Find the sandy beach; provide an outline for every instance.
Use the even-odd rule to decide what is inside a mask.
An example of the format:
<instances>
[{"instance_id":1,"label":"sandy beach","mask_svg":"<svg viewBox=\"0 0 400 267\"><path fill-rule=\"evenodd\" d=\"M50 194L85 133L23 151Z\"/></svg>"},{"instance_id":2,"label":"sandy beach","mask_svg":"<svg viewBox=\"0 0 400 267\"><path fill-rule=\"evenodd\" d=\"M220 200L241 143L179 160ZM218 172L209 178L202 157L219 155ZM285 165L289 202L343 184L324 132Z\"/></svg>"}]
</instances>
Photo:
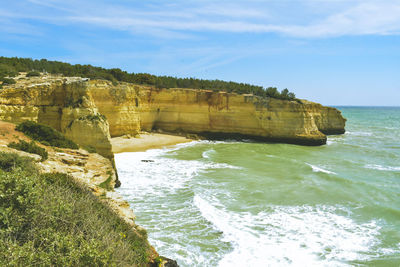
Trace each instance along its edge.
<instances>
[{"instance_id":1,"label":"sandy beach","mask_svg":"<svg viewBox=\"0 0 400 267\"><path fill-rule=\"evenodd\" d=\"M129 137L125 136L112 138L111 140L113 153L132 152L145 151L151 149L161 148L174 145L181 143L191 142L193 140L185 137L173 135L156 133L141 133L139 137L135 138L136 137Z\"/></svg>"}]
</instances>

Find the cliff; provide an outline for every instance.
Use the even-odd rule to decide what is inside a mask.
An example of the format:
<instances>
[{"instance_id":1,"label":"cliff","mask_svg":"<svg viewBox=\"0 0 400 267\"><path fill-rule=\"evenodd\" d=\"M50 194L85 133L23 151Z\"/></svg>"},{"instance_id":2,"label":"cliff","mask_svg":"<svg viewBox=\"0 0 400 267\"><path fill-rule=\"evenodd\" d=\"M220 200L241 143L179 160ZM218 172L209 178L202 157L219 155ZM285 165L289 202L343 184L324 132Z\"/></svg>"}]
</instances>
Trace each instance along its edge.
<instances>
[{"instance_id":1,"label":"cliff","mask_svg":"<svg viewBox=\"0 0 400 267\"><path fill-rule=\"evenodd\" d=\"M291 101L230 93L188 89L155 89L150 87L121 83L114 85L107 81L90 81L89 89L93 99L100 112L109 118L111 136L119 136L125 134L135 135L141 131L148 131L159 130L176 133L192 133L204 136L208 138L229 138L233 137L250 138L265 141L274 141L310 145L321 145L326 143L326 134L333 134L344 133L345 120L337 109L320 105L309 101Z\"/></svg>"},{"instance_id":2,"label":"cliff","mask_svg":"<svg viewBox=\"0 0 400 267\"><path fill-rule=\"evenodd\" d=\"M98 111L88 91L88 80L80 78L67 78L46 76L42 77L25 78L21 76L15 85L6 87L0 91L0 120L16 123L26 120L30 120L50 126L63 133L68 137L83 147L94 147L99 154L112 159L111 147L108 123Z\"/></svg>"},{"instance_id":3,"label":"cliff","mask_svg":"<svg viewBox=\"0 0 400 267\"><path fill-rule=\"evenodd\" d=\"M149 264L145 266L151 266L155 265L155 261L159 256L152 246L148 243L146 231L141 227L135 224L135 217L129 203L120 196L114 189L117 178L113 170L113 166L110 160L96 153L90 153L83 149L76 150L56 148L39 144L39 146L45 149L48 153L48 157L45 161L41 161L41 156L14 149L7 146L10 142L18 142L22 140L30 142L30 138L15 130L15 124L0 121L0 152L15 153L21 156L31 158L41 173L61 173L68 174L71 178L90 190L99 200L112 210L114 214L126 222L136 237L136 241L141 242L142 256ZM65 255L68 255L69 251L64 251ZM104 226L111 222L105 221ZM85 204L90 202L85 198ZM79 206L79 204L73 203L73 207L75 205ZM62 208L62 203L57 203ZM54 197L49 199L54 201ZM88 222L93 224L93 221ZM108 241L112 244L112 241Z\"/></svg>"},{"instance_id":4,"label":"cliff","mask_svg":"<svg viewBox=\"0 0 400 267\"><path fill-rule=\"evenodd\" d=\"M136 135L142 131L159 130L176 133L193 133L209 138L250 138L262 141L274 141L308 145L321 145L326 143L326 134L344 134L345 120L337 109L304 100L298 101L283 100L231 93L189 89L158 89L126 83L113 83L103 80L90 80L73 77L68 78L49 76L27 78L19 76L15 85L7 86L0 92L0 120L18 122L29 119L46 124L60 131L83 147L93 147L100 154L112 160L110 136L120 136L125 134Z\"/></svg>"}]
</instances>

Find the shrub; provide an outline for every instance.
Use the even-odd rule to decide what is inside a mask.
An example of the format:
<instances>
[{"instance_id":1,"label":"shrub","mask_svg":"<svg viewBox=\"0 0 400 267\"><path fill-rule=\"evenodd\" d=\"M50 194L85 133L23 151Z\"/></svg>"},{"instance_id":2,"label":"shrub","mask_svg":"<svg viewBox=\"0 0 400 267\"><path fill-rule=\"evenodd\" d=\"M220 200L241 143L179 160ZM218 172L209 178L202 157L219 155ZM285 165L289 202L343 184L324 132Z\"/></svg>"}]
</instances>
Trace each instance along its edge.
<instances>
[{"instance_id":1,"label":"shrub","mask_svg":"<svg viewBox=\"0 0 400 267\"><path fill-rule=\"evenodd\" d=\"M4 76L12 77L16 77L14 76L18 75L18 71L11 65L7 64L4 64L0 63L0 77L6 77Z\"/></svg>"},{"instance_id":2,"label":"shrub","mask_svg":"<svg viewBox=\"0 0 400 267\"><path fill-rule=\"evenodd\" d=\"M97 151L95 147L91 146L85 146L83 147L87 152L92 153L97 153Z\"/></svg>"},{"instance_id":3,"label":"shrub","mask_svg":"<svg viewBox=\"0 0 400 267\"><path fill-rule=\"evenodd\" d=\"M2 78L1 80L3 81L3 85L9 85L14 84L17 82L13 79L9 78Z\"/></svg>"},{"instance_id":4,"label":"shrub","mask_svg":"<svg viewBox=\"0 0 400 267\"><path fill-rule=\"evenodd\" d=\"M97 114L95 115L87 115L79 118L79 120L88 120L93 122L96 121L105 121L106 119L106 117L102 114Z\"/></svg>"},{"instance_id":5,"label":"shrub","mask_svg":"<svg viewBox=\"0 0 400 267\"><path fill-rule=\"evenodd\" d=\"M81 107L83 103L83 98L81 97L76 100L75 101L73 97L70 97L66 98L64 105L66 107L70 107L74 108Z\"/></svg>"},{"instance_id":6,"label":"shrub","mask_svg":"<svg viewBox=\"0 0 400 267\"><path fill-rule=\"evenodd\" d=\"M26 76L27 77L41 76L40 75L40 73L36 71L31 71L27 73Z\"/></svg>"},{"instance_id":7,"label":"shrub","mask_svg":"<svg viewBox=\"0 0 400 267\"><path fill-rule=\"evenodd\" d=\"M17 168L20 168L28 171L32 173L38 172L34 164L30 158L26 157L22 157L15 153L8 153L0 152L0 169L4 171L9 172Z\"/></svg>"},{"instance_id":8,"label":"shrub","mask_svg":"<svg viewBox=\"0 0 400 267\"><path fill-rule=\"evenodd\" d=\"M64 148L79 149L78 145L69 139L66 138L63 134L48 126L36 123L32 121L26 121L19 124L15 129L22 132L26 135L39 142L43 144L57 147Z\"/></svg>"},{"instance_id":9,"label":"shrub","mask_svg":"<svg viewBox=\"0 0 400 267\"><path fill-rule=\"evenodd\" d=\"M19 140L19 143L13 142L8 144L8 146L12 148L30 153L36 154L40 156L41 156L43 162L44 161L48 158L48 153L46 150L46 149L39 147L34 141L28 142L27 142L23 140Z\"/></svg>"},{"instance_id":10,"label":"shrub","mask_svg":"<svg viewBox=\"0 0 400 267\"><path fill-rule=\"evenodd\" d=\"M22 168L7 172L0 171L0 266L147 266L150 259L148 253L150 249L145 236L138 232L114 213L111 209L92 194L90 190L67 175L58 173L43 174L31 173Z\"/></svg>"}]
</instances>

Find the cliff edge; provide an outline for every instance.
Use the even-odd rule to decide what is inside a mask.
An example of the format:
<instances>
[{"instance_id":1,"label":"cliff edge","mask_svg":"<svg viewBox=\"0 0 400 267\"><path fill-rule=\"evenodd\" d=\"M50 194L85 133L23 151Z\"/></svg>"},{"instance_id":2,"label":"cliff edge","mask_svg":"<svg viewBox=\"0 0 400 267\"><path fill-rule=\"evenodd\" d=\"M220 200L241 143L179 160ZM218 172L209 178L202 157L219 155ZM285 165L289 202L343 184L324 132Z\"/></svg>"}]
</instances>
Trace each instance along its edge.
<instances>
[{"instance_id":1,"label":"cliff edge","mask_svg":"<svg viewBox=\"0 0 400 267\"><path fill-rule=\"evenodd\" d=\"M326 143L326 134L344 134L346 120L337 109L304 100L282 100L268 97L264 98L248 94L240 94L190 89L161 89L122 82L114 83L103 80L92 80L76 77L66 77L46 75L28 78L21 75L16 78L17 84L5 86L0 92L0 120L17 123L26 120L31 120L48 125L58 130L83 147L94 148L100 154L113 161L110 138L127 134L136 135L143 131L161 130L166 132L201 135L207 138L248 138L264 141L273 141L307 145L322 145Z\"/></svg>"},{"instance_id":2,"label":"cliff edge","mask_svg":"<svg viewBox=\"0 0 400 267\"><path fill-rule=\"evenodd\" d=\"M274 141L306 145L322 145L326 143L326 134L337 134L344 133L346 120L342 116L340 111L331 107L326 107L319 104L304 100L288 101L268 97L264 98L248 94L240 94L190 89L161 89L124 83L113 84L107 81L94 80L89 82L89 90L99 112L107 117L110 125L110 133L112 137L119 136L126 134L135 135L142 131L150 131L159 130L175 133L191 133L200 135L210 138L249 138L264 141Z\"/></svg>"}]
</instances>

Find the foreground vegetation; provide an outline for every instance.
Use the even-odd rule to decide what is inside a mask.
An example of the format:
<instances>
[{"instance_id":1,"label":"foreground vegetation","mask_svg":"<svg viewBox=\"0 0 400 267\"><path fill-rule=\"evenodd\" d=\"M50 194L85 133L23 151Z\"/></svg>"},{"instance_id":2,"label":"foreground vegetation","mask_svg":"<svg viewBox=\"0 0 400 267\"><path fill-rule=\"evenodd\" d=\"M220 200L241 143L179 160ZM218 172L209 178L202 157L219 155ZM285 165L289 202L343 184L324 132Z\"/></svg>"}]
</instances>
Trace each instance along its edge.
<instances>
[{"instance_id":1,"label":"foreground vegetation","mask_svg":"<svg viewBox=\"0 0 400 267\"><path fill-rule=\"evenodd\" d=\"M69 176L60 173L46 174L40 174L30 159L13 154L0 152L0 266L146 266L149 260L147 253L149 248L147 242L146 232L136 233L130 226L117 216L85 187L75 181Z\"/></svg>"},{"instance_id":2,"label":"foreground vegetation","mask_svg":"<svg viewBox=\"0 0 400 267\"><path fill-rule=\"evenodd\" d=\"M43 144L43 145L59 147L60 148L66 148L77 149L80 147L76 143L69 139L64 136L63 134L48 126L44 125L31 121L26 121L19 124L16 128L16 130L22 132L26 135L35 140Z\"/></svg>"},{"instance_id":3,"label":"foreground vegetation","mask_svg":"<svg viewBox=\"0 0 400 267\"><path fill-rule=\"evenodd\" d=\"M5 77L14 77L20 72L28 72L28 76L37 76L39 71L45 71L54 74L62 74L66 76L77 76L94 79L105 79L114 82L120 81L138 84L154 86L158 88L182 88L205 89L219 91L233 92L242 94L249 93L264 97L271 97L280 99L295 100L295 94L286 89L279 92L276 87L271 87L265 88L261 86L252 85L245 83L228 82L219 80L207 80L192 78L180 78L168 76L157 76L145 73L129 73L118 68L108 69L86 65L77 64L73 65L66 63L55 61L49 61L45 59L37 60L33 60L29 58L19 58L15 57L11 58L4 57L0 57L0 80L8 79L6 83L12 83L11 79Z\"/></svg>"},{"instance_id":4,"label":"foreground vegetation","mask_svg":"<svg viewBox=\"0 0 400 267\"><path fill-rule=\"evenodd\" d=\"M27 142L23 140L19 140L19 142L12 142L8 144L8 147L23 151L30 153L36 154L40 156L41 156L43 162L44 161L48 158L48 152L43 148L38 146L34 141L28 142Z\"/></svg>"}]
</instances>

